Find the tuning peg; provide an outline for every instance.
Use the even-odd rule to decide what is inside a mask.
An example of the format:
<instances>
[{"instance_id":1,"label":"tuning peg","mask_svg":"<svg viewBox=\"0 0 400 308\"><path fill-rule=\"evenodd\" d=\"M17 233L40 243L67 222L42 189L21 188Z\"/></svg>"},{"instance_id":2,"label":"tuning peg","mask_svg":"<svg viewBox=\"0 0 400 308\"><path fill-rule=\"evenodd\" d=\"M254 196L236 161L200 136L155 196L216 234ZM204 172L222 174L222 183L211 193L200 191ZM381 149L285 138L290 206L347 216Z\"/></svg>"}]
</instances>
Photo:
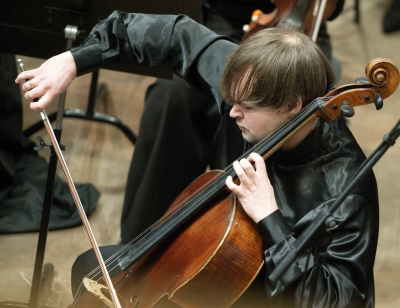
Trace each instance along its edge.
<instances>
[{"instance_id":1,"label":"tuning peg","mask_svg":"<svg viewBox=\"0 0 400 308\"><path fill-rule=\"evenodd\" d=\"M354 108L346 101L345 100L340 108L342 117L343 116L346 117L350 117L354 116L355 112L354 113Z\"/></svg>"},{"instance_id":2,"label":"tuning peg","mask_svg":"<svg viewBox=\"0 0 400 308\"><path fill-rule=\"evenodd\" d=\"M250 26L247 24L245 24L242 28L243 31L246 32L250 29Z\"/></svg>"},{"instance_id":3,"label":"tuning peg","mask_svg":"<svg viewBox=\"0 0 400 308\"><path fill-rule=\"evenodd\" d=\"M379 92L375 92L374 95L374 103L376 107L376 110L380 110L383 106L383 100Z\"/></svg>"},{"instance_id":4,"label":"tuning peg","mask_svg":"<svg viewBox=\"0 0 400 308\"><path fill-rule=\"evenodd\" d=\"M369 84L369 82L367 78L365 77L360 77L356 79L355 82L356 84L367 83Z\"/></svg>"}]
</instances>

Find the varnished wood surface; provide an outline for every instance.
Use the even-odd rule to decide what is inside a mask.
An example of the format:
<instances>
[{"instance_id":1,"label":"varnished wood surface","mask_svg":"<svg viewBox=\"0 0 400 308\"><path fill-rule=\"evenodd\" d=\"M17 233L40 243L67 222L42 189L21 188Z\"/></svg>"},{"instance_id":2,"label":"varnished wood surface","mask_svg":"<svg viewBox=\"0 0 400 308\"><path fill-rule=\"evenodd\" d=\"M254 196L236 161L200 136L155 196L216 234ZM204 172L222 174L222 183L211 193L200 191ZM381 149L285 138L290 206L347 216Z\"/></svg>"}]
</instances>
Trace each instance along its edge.
<instances>
[{"instance_id":1,"label":"varnished wood surface","mask_svg":"<svg viewBox=\"0 0 400 308\"><path fill-rule=\"evenodd\" d=\"M115 244L119 243L119 223L127 173L134 147L126 137L117 129L108 125L68 118L64 120L62 142L67 148L64 154L72 176L76 182L92 182L102 193L96 210L89 219L99 245ZM384 0L360 1L361 19L359 26L353 22L355 14L351 7L355 2L348 0L343 14L329 25L335 55L342 64L342 76L337 85L353 83L356 77L365 76L365 66L372 59L378 57L390 58L399 68L400 64L400 30L390 34L382 34L381 20L390 1ZM390 148L374 168L379 187L380 205L380 231L377 255L375 266L376 307L395 307L400 305L400 283L398 279L400 273L400 139ZM38 233L0 235L0 301L28 301L35 257ZM67 307L72 299L70 291L70 270L75 257L91 247L83 227L49 232L45 261L54 265L55 273L51 289L46 299L40 303L49 307ZM97 111L106 112L119 118L137 132L144 99L144 91L154 78L102 70L100 74L100 82L107 82L108 94L104 103L98 106ZM379 145L384 135L389 132L400 117L400 89L386 99L382 110L376 111L373 105L357 107L354 118L349 120L349 125L367 156ZM66 108L86 108L90 76L82 76L74 81L67 94ZM39 120L39 115L31 111L25 103L24 110L24 127ZM38 66L43 60L23 58L26 69ZM42 149L40 154L48 158L48 149ZM49 140L43 129L38 134ZM61 169L58 174L63 178ZM50 107L46 112L51 113Z\"/></svg>"}]
</instances>

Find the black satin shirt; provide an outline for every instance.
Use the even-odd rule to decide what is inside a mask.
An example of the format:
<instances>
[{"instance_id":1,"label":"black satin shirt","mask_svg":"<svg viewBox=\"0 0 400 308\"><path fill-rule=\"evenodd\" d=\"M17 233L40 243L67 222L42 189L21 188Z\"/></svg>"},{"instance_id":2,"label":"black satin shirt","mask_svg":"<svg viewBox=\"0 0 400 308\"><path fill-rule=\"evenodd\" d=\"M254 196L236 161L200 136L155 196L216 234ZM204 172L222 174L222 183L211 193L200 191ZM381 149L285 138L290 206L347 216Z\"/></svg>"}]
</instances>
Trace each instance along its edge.
<instances>
[{"instance_id":1,"label":"black satin shirt","mask_svg":"<svg viewBox=\"0 0 400 308\"><path fill-rule=\"evenodd\" d=\"M312 133L296 148L288 152L277 152L267 160L268 174L274 189L279 209L258 223L258 227L263 237L264 268L252 286L263 293L266 303L271 303L275 307L301 307L310 302L312 307L374 307L374 295L373 268L377 243L378 229L378 196L375 178L372 171L366 178L345 200L333 214L335 225L329 228L332 239L326 249L308 251L299 256L277 283L271 282L267 277L287 254L293 249L293 244L296 239L322 208L330 206L349 184L365 156L342 119L338 118L329 125L321 120ZM99 23L81 46L71 50L80 75L100 67L105 63L123 61L129 65L154 66L162 65L189 81L202 95L215 99L222 112L226 106L220 97L219 84L226 60L236 46L225 37L219 36L185 16L160 16L124 13L115 11L108 19Z\"/></svg>"}]
</instances>

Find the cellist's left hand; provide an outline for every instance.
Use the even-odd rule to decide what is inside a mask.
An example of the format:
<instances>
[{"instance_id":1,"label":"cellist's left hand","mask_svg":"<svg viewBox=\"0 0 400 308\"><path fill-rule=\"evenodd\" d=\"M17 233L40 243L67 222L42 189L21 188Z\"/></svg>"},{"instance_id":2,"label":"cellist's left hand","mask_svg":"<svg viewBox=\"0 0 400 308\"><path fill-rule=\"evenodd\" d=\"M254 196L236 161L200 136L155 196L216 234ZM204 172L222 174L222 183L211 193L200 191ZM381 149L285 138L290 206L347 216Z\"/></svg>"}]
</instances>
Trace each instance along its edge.
<instances>
[{"instance_id":1,"label":"cellist's left hand","mask_svg":"<svg viewBox=\"0 0 400 308\"><path fill-rule=\"evenodd\" d=\"M239 185L234 183L231 176L227 176L226 183L227 187L234 193L237 195L243 208L250 218L257 223L258 222L278 209L272 185L270 183L267 173L264 159L258 153L251 153L247 159L242 159L233 163L234 169L240 181ZM252 164L254 161L254 168Z\"/></svg>"}]
</instances>

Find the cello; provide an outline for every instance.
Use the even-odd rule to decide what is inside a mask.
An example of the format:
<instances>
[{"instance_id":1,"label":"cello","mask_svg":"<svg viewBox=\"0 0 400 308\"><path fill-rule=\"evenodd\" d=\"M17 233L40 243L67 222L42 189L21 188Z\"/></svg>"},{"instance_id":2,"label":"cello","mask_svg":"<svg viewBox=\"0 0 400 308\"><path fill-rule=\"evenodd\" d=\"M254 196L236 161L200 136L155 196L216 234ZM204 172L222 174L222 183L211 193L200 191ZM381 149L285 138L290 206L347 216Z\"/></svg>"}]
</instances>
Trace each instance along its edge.
<instances>
[{"instance_id":1,"label":"cello","mask_svg":"<svg viewBox=\"0 0 400 308\"><path fill-rule=\"evenodd\" d=\"M177 304L186 307L226 307L233 303L249 286L261 268L263 261L260 252L261 239L254 225L243 212L235 196L226 190L225 181L227 176L237 177L231 165L223 171L211 171L199 177L175 200L170 209L157 225L139 239L119 252L105 263L114 261L124 270L112 280L123 307L150 307L156 305L165 297ZM389 59L374 59L366 67L367 83L363 80L331 90L323 98L318 98L302 109L302 111L269 137L261 141L242 156L246 157L251 152L256 152L267 159L289 138L305 125L317 117L322 118L329 123L341 114L350 115L353 107L374 103L378 109L382 107L382 101L393 93L399 85L399 70ZM107 296L107 289L100 284L101 275L94 280L92 275L84 282L86 290L77 294L71 307L113 307Z\"/></svg>"}]
</instances>

